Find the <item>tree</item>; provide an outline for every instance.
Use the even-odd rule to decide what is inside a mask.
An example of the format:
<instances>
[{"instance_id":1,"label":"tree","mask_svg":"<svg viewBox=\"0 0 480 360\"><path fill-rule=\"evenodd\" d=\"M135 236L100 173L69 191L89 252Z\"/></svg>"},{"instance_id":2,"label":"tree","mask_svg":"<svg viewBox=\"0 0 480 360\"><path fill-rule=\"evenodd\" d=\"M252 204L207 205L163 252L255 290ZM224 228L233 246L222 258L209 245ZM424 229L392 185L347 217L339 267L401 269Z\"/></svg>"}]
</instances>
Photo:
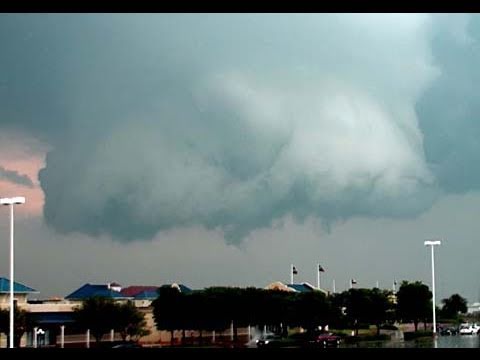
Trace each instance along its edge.
<instances>
[{"instance_id":1,"label":"tree","mask_svg":"<svg viewBox=\"0 0 480 360\"><path fill-rule=\"evenodd\" d=\"M330 319L331 325L335 328L339 328L339 329L347 327L348 319L346 315L345 297L347 292L343 292L341 293L334 293L329 296L329 302L331 303L332 309L330 315Z\"/></svg>"},{"instance_id":2,"label":"tree","mask_svg":"<svg viewBox=\"0 0 480 360\"><path fill-rule=\"evenodd\" d=\"M138 340L140 337L148 335L150 332L146 327L146 322L143 315L130 300L126 304L116 305L116 312L117 314L115 318L116 323L115 326L115 330L119 331L123 341L126 341L128 336L131 339Z\"/></svg>"},{"instance_id":3,"label":"tree","mask_svg":"<svg viewBox=\"0 0 480 360\"><path fill-rule=\"evenodd\" d=\"M442 317L449 319L457 319L459 314L460 313L465 314L467 311L467 300L458 294L454 294L447 298L442 300L443 305L441 311Z\"/></svg>"},{"instance_id":4,"label":"tree","mask_svg":"<svg viewBox=\"0 0 480 360\"><path fill-rule=\"evenodd\" d=\"M184 301L182 299L185 295L180 292L180 290L169 285L165 285L159 288L159 297L152 302L154 319L157 329L162 330L166 330L171 332L171 344L174 345L174 331L182 329L183 326L181 312L185 309L182 309L181 305Z\"/></svg>"},{"instance_id":5,"label":"tree","mask_svg":"<svg viewBox=\"0 0 480 360\"><path fill-rule=\"evenodd\" d=\"M397 309L400 320L407 321L413 321L416 332L418 329L418 323L423 319L427 319L430 315L432 294L429 290L428 286L418 281L411 283L407 281L403 281L397 293Z\"/></svg>"},{"instance_id":6,"label":"tree","mask_svg":"<svg viewBox=\"0 0 480 360\"><path fill-rule=\"evenodd\" d=\"M14 347L19 347L22 337L25 332L33 327L33 325L29 318L28 313L24 310L19 310L15 305L14 310ZM6 334L7 338L7 342L10 343L9 333L10 325L10 312L8 308L4 310L0 310L0 331Z\"/></svg>"},{"instance_id":7,"label":"tree","mask_svg":"<svg viewBox=\"0 0 480 360\"><path fill-rule=\"evenodd\" d=\"M309 331L315 330L319 326L324 326L328 323L331 307L325 295L318 291L313 292L296 294L293 307L294 314L291 323L293 322Z\"/></svg>"},{"instance_id":8,"label":"tree","mask_svg":"<svg viewBox=\"0 0 480 360\"><path fill-rule=\"evenodd\" d=\"M77 324L84 330L90 329L91 332L97 343L99 343L105 333L115 328L117 324L118 308L112 299L101 297L93 297L85 300L80 308L75 309L74 315Z\"/></svg>"},{"instance_id":9,"label":"tree","mask_svg":"<svg viewBox=\"0 0 480 360\"><path fill-rule=\"evenodd\" d=\"M372 308L369 289L356 289L352 288L345 292L343 298L343 304L345 308L345 313L347 318L352 325L355 331L355 335L358 336L358 331L360 323L369 323L370 321L369 317L372 312Z\"/></svg>"},{"instance_id":10,"label":"tree","mask_svg":"<svg viewBox=\"0 0 480 360\"><path fill-rule=\"evenodd\" d=\"M245 302L246 298L246 290L238 287L212 287L205 290L203 301L215 306L204 307L208 310L209 315L214 321L215 328L223 330L224 329L229 328L233 321L233 338L236 342L238 338L238 327L241 326L246 325L247 319L246 311L247 307Z\"/></svg>"},{"instance_id":11,"label":"tree","mask_svg":"<svg viewBox=\"0 0 480 360\"><path fill-rule=\"evenodd\" d=\"M203 291L192 291L194 292L185 295L182 300L183 303L181 305L184 310L180 315L180 319L182 331L182 341L185 342L185 330L197 330L201 333L200 340L202 340L202 331L208 328L208 324L207 322L209 317L207 307L207 303L205 300L206 297Z\"/></svg>"},{"instance_id":12,"label":"tree","mask_svg":"<svg viewBox=\"0 0 480 360\"><path fill-rule=\"evenodd\" d=\"M380 335L380 328L383 323L387 320L388 316L391 306L390 302L388 298L389 292L375 288L369 291L369 295L370 299L368 312L368 316L369 321L373 323L377 328L377 336Z\"/></svg>"},{"instance_id":13,"label":"tree","mask_svg":"<svg viewBox=\"0 0 480 360\"><path fill-rule=\"evenodd\" d=\"M257 325L261 326L265 324L262 320L262 309L260 305L262 301L262 297L267 290L251 287L249 287L244 290L242 302L244 310L244 316L245 318L244 325Z\"/></svg>"},{"instance_id":14,"label":"tree","mask_svg":"<svg viewBox=\"0 0 480 360\"><path fill-rule=\"evenodd\" d=\"M295 302L296 294L279 290L266 290L262 292L263 295L260 304L262 323L271 327L274 332L286 331L286 326L295 323Z\"/></svg>"}]
</instances>

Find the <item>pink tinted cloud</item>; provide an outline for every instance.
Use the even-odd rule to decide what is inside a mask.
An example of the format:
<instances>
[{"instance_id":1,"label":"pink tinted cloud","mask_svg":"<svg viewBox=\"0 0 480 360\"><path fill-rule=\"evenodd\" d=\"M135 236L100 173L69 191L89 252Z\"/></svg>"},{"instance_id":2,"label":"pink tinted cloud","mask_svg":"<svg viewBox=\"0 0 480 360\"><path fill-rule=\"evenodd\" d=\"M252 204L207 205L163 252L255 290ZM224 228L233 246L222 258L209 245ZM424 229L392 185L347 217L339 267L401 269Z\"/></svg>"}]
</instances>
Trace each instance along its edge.
<instances>
[{"instance_id":1,"label":"pink tinted cloud","mask_svg":"<svg viewBox=\"0 0 480 360\"><path fill-rule=\"evenodd\" d=\"M39 216L42 212L44 201L44 195L38 180L38 172L44 165L45 161L46 147L39 146L35 146L33 151L31 144L36 140L20 134L14 134L15 141L10 141L4 142L0 149L0 165L7 170L15 171L22 175L26 175L32 180L34 187L32 188L11 182L4 179L0 179L0 197L22 196L26 196L26 204L16 211L19 216Z\"/></svg>"}]
</instances>

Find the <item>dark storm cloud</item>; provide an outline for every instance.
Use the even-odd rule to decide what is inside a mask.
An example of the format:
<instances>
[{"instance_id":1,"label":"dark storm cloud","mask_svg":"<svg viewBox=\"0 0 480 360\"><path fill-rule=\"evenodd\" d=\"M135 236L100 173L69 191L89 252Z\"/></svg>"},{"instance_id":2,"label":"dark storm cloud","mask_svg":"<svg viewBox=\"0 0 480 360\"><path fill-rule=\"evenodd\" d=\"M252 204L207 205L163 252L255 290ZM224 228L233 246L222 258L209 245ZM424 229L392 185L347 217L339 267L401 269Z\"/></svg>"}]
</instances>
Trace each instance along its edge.
<instances>
[{"instance_id":1,"label":"dark storm cloud","mask_svg":"<svg viewBox=\"0 0 480 360\"><path fill-rule=\"evenodd\" d=\"M429 208L439 194L437 175L445 183L430 152L429 135L423 128L430 120L418 119L414 108L420 96L434 89L444 70L437 51L432 54L431 43L456 32L426 15L161 15L3 15L0 19L0 84L0 119L2 126L26 129L52 146L39 177L45 196L44 216L49 225L62 232L81 232L93 235L108 234L121 241L152 238L158 231L197 224L223 230L228 241L238 242L254 229L269 226L272 221L291 213L298 221L315 214L327 223L357 215L378 216L413 216ZM426 162L423 145L428 149Z\"/></svg>"},{"instance_id":2,"label":"dark storm cloud","mask_svg":"<svg viewBox=\"0 0 480 360\"><path fill-rule=\"evenodd\" d=\"M4 180L20 185L25 186L29 188L33 188L35 186L34 185L31 179L26 175L19 174L17 171L5 169L4 167L0 166L0 180Z\"/></svg>"},{"instance_id":3,"label":"dark storm cloud","mask_svg":"<svg viewBox=\"0 0 480 360\"><path fill-rule=\"evenodd\" d=\"M464 35L459 35L455 33L440 33L432 40L432 50L438 66L442 68L442 73L431 85L421 98L417 105L417 109L420 120L420 127L424 136L424 145L426 158L440 185L448 192L463 193L480 188L480 169L478 165L480 160L480 94L477 89L480 79L480 69L478 65L480 58L480 18L473 15L466 25Z\"/></svg>"}]
</instances>

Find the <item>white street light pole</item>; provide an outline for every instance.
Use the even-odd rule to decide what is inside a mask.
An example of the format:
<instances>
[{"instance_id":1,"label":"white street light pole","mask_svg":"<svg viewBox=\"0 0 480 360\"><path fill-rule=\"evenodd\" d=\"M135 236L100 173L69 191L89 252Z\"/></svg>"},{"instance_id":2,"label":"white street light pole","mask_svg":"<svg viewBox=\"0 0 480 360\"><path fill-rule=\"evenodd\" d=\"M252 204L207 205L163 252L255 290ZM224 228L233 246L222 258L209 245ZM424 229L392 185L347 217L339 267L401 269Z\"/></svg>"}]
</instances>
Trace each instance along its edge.
<instances>
[{"instance_id":1,"label":"white street light pole","mask_svg":"<svg viewBox=\"0 0 480 360\"><path fill-rule=\"evenodd\" d=\"M428 240L423 242L425 246L430 246L431 248L431 254L432 276L432 302L433 324L433 334L435 337L436 333L436 312L435 305L436 307L435 292L435 272L434 267L435 269L434 260L434 246L438 246L442 244L440 240Z\"/></svg>"},{"instance_id":2,"label":"white street light pole","mask_svg":"<svg viewBox=\"0 0 480 360\"><path fill-rule=\"evenodd\" d=\"M10 206L10 300L10 325L9 332L10 342L9 347L12 348L14 347L14 205L19 204L25 204L25 197L14 197L12 198L0 198L0 204L3 205Z\"/></svg>"}]
</instances>

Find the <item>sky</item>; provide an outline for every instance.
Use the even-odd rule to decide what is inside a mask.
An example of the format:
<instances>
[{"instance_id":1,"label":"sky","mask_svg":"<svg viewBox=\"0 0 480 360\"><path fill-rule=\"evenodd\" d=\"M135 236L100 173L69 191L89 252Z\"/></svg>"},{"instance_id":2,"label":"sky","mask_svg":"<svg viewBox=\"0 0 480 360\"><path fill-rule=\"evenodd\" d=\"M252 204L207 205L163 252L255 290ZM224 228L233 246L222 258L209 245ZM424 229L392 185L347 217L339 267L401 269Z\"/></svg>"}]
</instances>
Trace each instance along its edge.
<instances>
[{"instance_id":1,"label":"sky","mask_svg":"<svg viewBox=\"0 0 480 360\"><path fill-rule=\"evenodd\" d=\"M430 252L422 243L427 239L442 239L442 245L436 249L437 300L458 292L472 302L480 300L477 259L480 224L474 215L480 204L480 122L480 94L475 88L480 75L480 16L471 14L1 14L0 23L0 196L26 196L27 204L15 207L15 279L40 291L39 297L65 296L87 282L156 285L178 281L196 289L212 285L265 286L274 281L290 281L290 263L299 269L294 281L316 283L317 262L323 265L322 287L331 290L334 279L337 291L345 290L353 277L361 287L391 288L394 280L419 280L431 285ZM0 214L0 274L8 278L8 212L5 207Z\"/></svg>"}]
</instances>

